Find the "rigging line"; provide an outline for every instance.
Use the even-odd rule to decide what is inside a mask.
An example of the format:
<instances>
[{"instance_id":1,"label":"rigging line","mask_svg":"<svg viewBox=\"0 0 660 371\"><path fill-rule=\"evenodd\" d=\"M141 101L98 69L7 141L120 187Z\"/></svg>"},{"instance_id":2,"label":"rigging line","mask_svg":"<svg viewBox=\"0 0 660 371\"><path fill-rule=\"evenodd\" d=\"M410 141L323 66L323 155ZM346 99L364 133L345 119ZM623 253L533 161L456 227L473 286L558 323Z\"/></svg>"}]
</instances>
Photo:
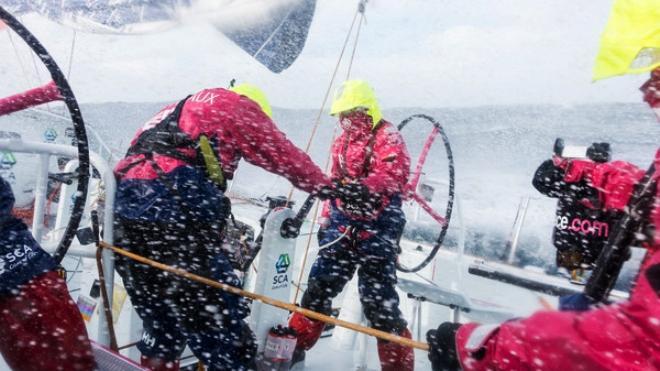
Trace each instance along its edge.
<instances>
[{"instance_id":1,"label":"rigging line","mask_svg":"<svg viewBox=\"0 0 660 371\"><path fill-rule=\"evenodd\" d=\"M315 207L311 224L307 240L300 271L298 279L298 282L301 282L304 273L307 260L312 239L314 235L313 230L316 225L318 213L321 203L320 201L317 201ZM296 286L296 291L293 299L292 304L296 304L300 290L300 286Z\"/></svg>"},{"instance_id":2,"label":"rigging line","mask_svg":"<svg viewBox=\"0 0 660 371\"><path fill-rule=\"evenodd\" d=\"M40 75L39 70L36 63L35 53L31 52L28 54L30 54L37 79L37 84L40 85L42 84L42 80ZM46 107L50 112L49 105L50 102L47 102L49 103L46 103ZM18 18L22 23L22 17L19 16Z\"/></svg>"},{"instance_id":3,"label":"rigging line","mask_svg":"<svg viewBox=\"0 0 660 371\"><path fill-rule=\"evenodd\" d=\"M339 56L326 91L322 103L318 113L311 133L305 148L304 152L308 153L320 123L328 99L340 65L342 60L356 21L361 8L359 5L356 10L352 21L344 42ZM291 199L295 188L292 185L287 200L288 203ZM361 5L363 0L359 1Z\"/></svg>"},{"instance_id":4,"label":"rigging line","mask_svg":"<svg viewBox=\"0 0 660 371\"><path fill-rule=\"evenodd\" d=\"M42 81L38 67L36 62L35 53L33 52L28 53L30 54L32 62L35 72L37 80L37 85L41 85ZM46 102L44 106L45 106L46 111L52 113L51 106L51 102ZM18 19L22 21L22 17L18 17L20 18Z\"/></svg>"},{"instance_id":5,"label":"rigging line","mask_svg":"<svg viewBox=\"0 0 660 371\"><path fill-rule=\"evenodd\" d=\"M30 53L30 54L32 61L33 66L37 77L37 81L40 86L42 82L42 81L39 70L37 65L36 60L34 53ZM47 102L45 105L46 111L51 112L52 112L50 108L50 102Z\"/></svg>"},{"instance_id":6,"label":"rigging line","mask_svg":"<svg viewBox=\"0 0 660 371\"><path fill-rule=\"evenodd\" d=\"M347 34L338 59L333 72L330 82L326 91L324 97L321 108L318 114L311 134L305 149L306 154L309 151L310 147L319 125L320 121L322 115L329 96L340 65L342 60L356 21L357 17L360 12L359 7L356 11Z\"/></svg>"},{"instance_id":7,"label":"rigging line","mask_svg":"<svg viewBox=\"0 0 660 371\"><path fill-rule=\"evenodd\" d=\"M364 19L365 5L368 0L360 0L357 9L350 27L334 71L320 110L305 150L306 154L308 152L320 122L321 117L340 64L358 15L360 13L360 22L358 26L351 56L349 63L347 78L348 79L356 51L360 33L361 26ZM302 282L302 276L305 268L310 247L314 232L314 228L316 224L319 210L322 202L318 201L315 208L306 245L298 282ZM331 140L325 167L325 173L329 173L332 155L331 153L332 146L337 134L337 127L335 126ZM300 286L297 286L293 301L293 305L296 303L300 290ZM289 201L293 193L293 188L292 187L288 197ZM339 239L331 243L332 245L340 240Z\"/></svg>"},{"instance_id":8,"label":"rigging line","mask_svg":"<svg viewBox=\"0 0 660 371\"><path fill-rule=\"evenodd\" d=\"M80 266L82 263L82 257L79 257L76 266L72 272L73 272L72 274L66 282L67 284L71 282L77 273L81 272L83 272L79 270Z\"/></svg>"},{"instance_id":9,"label":"rigging line","mask_svg":"<svg viewBox=\"0 0 660 371\"><path fill-rule=\"evenodd\" d=\"M38 67L36 63L36 59L34 53L30 53L30 54L32 61L33 66L37 77L37 82L40 86L42 83L42 81Z\"/></svg>"},{"instance_id":10,"label":"rigging line","mask_svg":"<svg viewBox=\"0 0 660 371\"><path fill-rule=\"evenodd\" d=\"M298 278L298 282L302 282L302 276L305 269L306 264L312 239L314 235L314 229L316 225L317 221L318 213L322 203L319 199L316 204L309 231L302 263L300 273ZM327 156L325 167L325 173L327 174L329 171L332 155L330 149ZM297 300L300 291L300 287L298 286L295 293L294 298L292 303L295 304ZM332 137L331 142L331 148L337 133L337 126L335 126Z\"/></svg>"},{"instance_id":11,"label":"rigging line","mask_svg":"<svg viewBox=\"0 0 660 371\"><path fill-rule=\"evenodd\" d=\"M9 27L6 30L9 39L17 59L28 87L32 85L27 73L27 72L21 58L15 43L11 34L11 31Z\"/></svg>"},{"instance_id":12,"label":"rigging line","mask_svg":"<svg viewBox=\"0 0 660 371\"><path fill-rule=\"evenodd\" d=\"M70 80L70 78L72 67L76 43L76 39L77 33L75 29L73 31L71 44L69 57L67 73L66 78L68 80ZM64 105L62 108L62 116L66 115L65 114L66 107Z\"/></svg>"},{"instance_id":13,"label":"rigging line","mask_svg":"<svg viewBox=\"0 0 660 371\"><path fill-rule=\"evenodd\" d=\"M359 38L362 25L365 21L365 5L367 0L362 0L359 5L358 10L360 13L360 18L357 29L352 52L348 67L346 79L347 80L349 79L353 63L357 48Z\"/></svg>"},{"instance_id":14,"label":"rigging line","mask_svg":"<svg viewBox=\"0 0 660 371\"><path fill-rule=\"evenodd\" d=\"M66 77L68 81L70 78L72 67L76 42L76 38L77 34L76 30L73 30L72 39L68 64L67 76Z\"/></svg>"}]
</instances>

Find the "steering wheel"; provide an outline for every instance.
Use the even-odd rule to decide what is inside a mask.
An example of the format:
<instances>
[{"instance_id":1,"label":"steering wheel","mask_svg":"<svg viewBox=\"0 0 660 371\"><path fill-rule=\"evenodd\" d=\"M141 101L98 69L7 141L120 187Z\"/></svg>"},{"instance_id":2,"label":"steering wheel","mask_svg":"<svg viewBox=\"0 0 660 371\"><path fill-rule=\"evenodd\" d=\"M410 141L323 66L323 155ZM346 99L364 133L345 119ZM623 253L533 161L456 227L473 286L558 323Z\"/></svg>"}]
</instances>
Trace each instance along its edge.
<instances>
[{"instance_id":1,"label":"steering wheel","mask_svg":"<svg viewBox=\"0 0 660 371\"><path fill-rule=\"evenodd\" d=\"M18 35L23 39L45 66L57 88L67 108L71 118L77 143L79 165L77 177L78 181L77 190L72 212L69 222L54 254L55 259L59 264L66 254L80 223L87 195L90 170L88 140L82 115L78 103L70 86L63 73L49 53L32 33L20 22L0 5L0 19Z\"/></svg>"},{"instance_id":2,"label":"steering wheel","mask_svg":"<svg viewBox=\"0 0 660 371\"><path fill-rule=\"evenodd\" d=\"M410 182L406 186L405 195L407 199L412 199L437 222L441 225L441 231L431 251L425 259L419 264L413 267L406 267L397 260L397 269L403 272L412 273L417 272L425 267L432 261L439 250L446 236L450 221L454 202L455 173L453 156L449 140L443 128L433 117L423 114L415 114L403 120L398 126L399 132L403 129L411 122L416 119L422 119L433 127L432 131L425 142L421 152L415 169L412 174ZM436 212L422 196L417 193L417 189L424 165L429 152L438 135L441 137L444 144L448 162L448 173L449 179L448 196L445 214L446 215L442 216Z\"/></svg>"}]
</instances>

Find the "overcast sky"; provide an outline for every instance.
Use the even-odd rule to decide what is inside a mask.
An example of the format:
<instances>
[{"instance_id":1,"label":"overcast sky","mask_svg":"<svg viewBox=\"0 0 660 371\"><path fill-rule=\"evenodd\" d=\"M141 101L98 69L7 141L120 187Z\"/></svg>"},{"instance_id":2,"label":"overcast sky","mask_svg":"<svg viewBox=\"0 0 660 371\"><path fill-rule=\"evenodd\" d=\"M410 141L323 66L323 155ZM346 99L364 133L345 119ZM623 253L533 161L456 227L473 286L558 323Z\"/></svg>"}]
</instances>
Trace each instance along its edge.
<instances>
[{"instance_id":1,"label":"overcast sky","mask_svg":"<svg viewBox=\"0 0 660 371\"><path fill-rule=\"evenodd\" d=\"M590 102L639 102L638 88L645 76L617 78L593 84L589 79L599 40L613 0L370 0L367 9L367 23L362 31L352 76L367 79L374 85L384 107L441 107L533 103L572 104ZM317 9L305 50L292 67L280 74L273 74L242 51L212 26L195 18L172 30L146 35L115 36L77 33L70 82L81 102L125 101L170 101L205 87L226 86L231 77L261 85L275 106L295 108L319 108L357 3L353 0L318 0ZM55 57L60 66L67 71L72 39L72 30L35 15L28 15L23 20ZM0 35L0 94L5 95L28 86L4 30ZM36 81L28 54L21 54L24 67ZM345 78L346 70L340 70L341 79Z\"/></svg>"}]
</instances>

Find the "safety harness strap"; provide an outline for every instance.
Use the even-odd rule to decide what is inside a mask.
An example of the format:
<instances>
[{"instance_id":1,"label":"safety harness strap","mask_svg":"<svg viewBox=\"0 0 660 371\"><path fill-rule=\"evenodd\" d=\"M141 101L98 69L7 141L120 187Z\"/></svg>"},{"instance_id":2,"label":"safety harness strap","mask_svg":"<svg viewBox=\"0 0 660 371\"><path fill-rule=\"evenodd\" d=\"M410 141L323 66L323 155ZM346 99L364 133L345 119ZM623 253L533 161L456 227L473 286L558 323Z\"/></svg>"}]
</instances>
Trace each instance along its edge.
<instances>
[{"instance_id":1,"label":"safety harness strap","mask_svg":"<svg viewBox=\"0 0 660 371\"><path fill-rule=\"evenodd\" d=\"M193 140L189 135L180 129L179 122L183 107L191 95L177 103L175 110L153 127L142 132L134 144L128 149L126 157L142 154L144 158L134 162L122 169L119 173L121 177L133 167L146 161L151 162L159 177L163 178L164 173L153 159L153 154L168 156L182 161L194 167L204 167L208 178L215 183L223 193L226 189L226 180L220 163L215 153L211 140L206 135L201 135L197 141ZM191 149L196 152L193 158L179 151L182 149Z\"/></svg>"},{"instance_id":2,"label":"safety harness strap","mask_svg":"<svg viewBox=\"0 0 660 371\"><path fill-rule=\"evenodd\" d=\"M373 151L377 135L377 131L382 127L383 119L373 127L371 135L367 144L365 148L365 159L363 163L363 168L362 172L358 177L358 179L362 179L368 176L369 169L371 164L371 160L373 156ZM346 162L346 155L348 147L348 138L345 138L343 144L342 151L339 157L339 168L342 178L345 179L350 178L347 167Z\"/></svg>"},{"instance_id":3,"label":"safety harness strap","mask_svg":"<svg viewBox=\"0 0 660 371\"><path fill-rule=\"evenodd\" d=\"M182 131L179 127L179 121L182 109L185 103L190 97L189 96L177 103L174 111L153 127L142 132L134 144L128 149L126 157L141 154L145 155L154 153L167 156L181 160L192 165L196 165L196 158L190 158L179 151L179 149L186 148L196 148L196 142L191 139L188 134Z\"/></svg>"}]
</instances>

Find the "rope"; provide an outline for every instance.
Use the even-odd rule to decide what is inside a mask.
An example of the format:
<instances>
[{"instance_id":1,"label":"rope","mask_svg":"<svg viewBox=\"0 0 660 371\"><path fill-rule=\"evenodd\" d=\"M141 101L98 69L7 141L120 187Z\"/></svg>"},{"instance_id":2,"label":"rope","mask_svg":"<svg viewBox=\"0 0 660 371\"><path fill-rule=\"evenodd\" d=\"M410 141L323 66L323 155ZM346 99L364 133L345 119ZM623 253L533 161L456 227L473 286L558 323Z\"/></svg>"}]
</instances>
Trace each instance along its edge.
<instances>
[{"instance_id":1,"label":"rope","mask_svg":"<svg viewBox=\"0 0 660 371\"><path fill-rule=\"evenodd\" d=\"M73 30L72 39L70 50L66 79L70 81L70 78L72 67L76 42L76 37L77 33L76 30ZM62 116L64 116L66 111L66 107L62 107Z\"/></svg>"},{"instance_id":2,"label":"rope","mask_svg":"<svg viewBox=\"0 0 660 371\"><path fill-rule=\"evenodd\" d=\"M72 39L69 58L67 74L67 79L70 79L74 55L75 48L76 44L76 39L77 33L74 29L73 32Z\"/></svg>"},{"instance_id":3,"label":"rope","mask_svg":"<svg viewBox=\"0 0 660 371\"><path fill-rule=\"evenodd\" d=\"M38 84L41 85L42 83L42 79L37 65L36 60L34 53L30 53L31 58L37 79ZM46 111L51 112L50 105L50 101L45 104Z\"/></svg>"},{"instance_id":4,"label":"rope","mask_svg":"<svg viewBox=\"0 0 660 371\"><path fill-rule=\"evenodd\" d=\"M318 113L311 133L305 148L305 153L308 153L318 128L329 96L340 65L354 27L359 13L361 16L359 22L348 68L347 79L349 77L359 38L361 26L364 18L365 5L367 0L360 0L342 47L341 51L331 77L331 79L324 96L321 107ZM321 202L317 202L314 211L306 245L300 272L297 282L302 282L302 277L304 273L311 243L313 237ZM331 147L326 162L325 173L328 173L331 161ZM301 290L301 286L296 286L296 291L292 303L296 303ZM349 230L347 229L346 233L336 240L319 248L327 247L337 242L346 236ZM291 200L294 190L292 187L287 198L287 203ZM336 126L332 137L331 144L336 136Z\"/></svg>"},{"instance_id":5,"label":"rope","mask_svg":"<svg viewBox=\"0 0 660 371\"><path fill-rule=\"evenodd\" d=\"M331 90L347 45L358 15L361 15L348 67L347 79L349 78L351 69L355 56L361 28L364 19L365 5L368 0L360 0L348 32L331 78L330 83L326 91L324 98L309 139L305 148L305 153L308 153L317 130ZM302 263L298 282L302 282L302 277L306 264L312 239L312 235L316 222L321 202L317 202L314 212L309 234ZM329 154L326 162L325 173L328 173L331 161L331 149L338 130L335 126L331 142L331 146L328 152ZM300 286L297 286L293 301L295 305L300 291ZM293 194L294 188L292 187L287 197L289 202Z\"/></svg>"},{"instance_id":6,"label":"rope","mask_svg":"<svg viewBox=\"0 0 660 371\"><path fill-rule=\"evenodd\" d=\"M288 303L284 302L262 295L243 290L233 286L194 274L182 269L173 267L141 256L111 245L105 242L101 241L99 247L111 250L116 253L143 264L219 289L232 294L241 296L289 311L298 313L312 319L342 327L401 345L426 351L430 350L428 344L416 341L396 335L382 331L341 320Z\"/></svg>"},{"instance_id":7,"label":"rope","mask_svg":"<svg viewBox=\"0 0 660 371\"><path fill-rule=\"evenodd\" d=\"M321 202L316 202L315 209L313 215L312 222L310 227L310 231L307 239L305 251L303 256L303 260L301 264L301 267L298 279L298 282L302 282L302 280L305 269L306 264L313 235L312 233L317 221L318 212L321 204ZM296 304L300 291L300 286L296 286L296 291L293 299L292 304Z\"/></svg>"},{"instance_id":8,"label":"rope","mask_svg":"<svg viewBox=\"0 0 660 371\"><path fill-rule=\"evenodd\" d=\"M359 3L358 8L360 15L360 19L356 33L356 37L355 38L352 52L348 67L346 79L347 80L349 79L354 59L356 52L361 29L361 27L365 19L365 5L367 0L364 0Z\"/></svg>"},{"instance_id":9,"label":"rope","mask_svg":"<svg viewBox=\"0 0 660 371\"><path fill-rule=\"evenodd\" d=\"M321 202L317 202L315 208L310 227L309 232L302 263L300 273L298 278L298 282L302 282L302 276L305 269L306 264L312 239L315 226L316 226L318 214ZM325 173L328 173L331 161L331 152L329 149L325 167ZM300 286L297 286L292 303L295 304L297 301L300 290ZM337 127L335 127L333 133L331 143L334 142L336 135L337 131Z\"/></svg>"},{"instance_id":10,"label":"rope","mask_svg":"<svg viewBox=\"0 0 660 371\"><path fill-rule=\"evenodd\" d=\"M35 72L37 84L40 85L42 84L42 80L36 60L35 53L31 52L30 51L30 55L33 67ZM51 102L46 102L44 106L45 106L46 111L51 112ZM20 16L19 19L21 19Z\"/></svg>"},{"instance_id":11,"label":"rope","mask_svg":"<svg viewBox=\"0 0 660 371\"><path fill-rule=\"evenodd\" d=\"M299 285L297 285L292 281L293 285L295 286L296 290L292 304L296 303L300 291L302 287L302 280L305 269L307 259L312 236L317 233L309 233L305 234L309 236L301 266L301 269L298 278ZM346 237L350 232L350 226L345 232L336 239L330 242L323 245L319 246L319 250L326 248L335 244ZM318 203L315 211L315 215L314 220L316 219L316 214L318 210L319 205Z\"/></svg>"},{"instance_id":12,"label":"rope","mask_svg":"<svg viewBox=\"0 0 660 371\"><path fill-rule=\"evenodd\" d=\"M322 104L315 121L312 131L305 148L305 153L308 153L319 125L321 117L323 113L335 79L344 54L357 19L357 17L360 12L359 6L356 11L345 39L339 56L336 64L329 84L326 90Z\"/></svg>"},{"instance_id":13,"label":"rope","mask_svg":"<svg viewBox=\"0 0 660 371\"><path fill-rule=\"evenodd\" d=\"M7 28L6 30L8 37L13 49L24 77L28 86L30 86L31 82L29 78L26 70L15 43L12 36L10 29L11 28Z\"/></svg>"},{"instance_id":14,"label":"rope","mask_svg":"<svg viewBox=\"0 0 660 371\"><path fill-rule=\"evenodd\" d=\"M320 249L326 248L333 245L346 237L349 233L351 229L350 230L350 227L345 229L347 230L340 236L336 239L330 242L323 245L319 246L319 250Z\"/></svg>"},{"instance_id":15,"label":"rope","mask_svg":"<svg viewBox=\"0 0 660 371\"><path fill-rule=\"evenodd\" d=\"M349 29L345 39L330 80L323 99L322 104L317 115L313 128L304 150L305 153L308 154L312 143L318 128L328 99L331 91L347 46L358 16L358 14L364 14L364 5L365 0L360 0L359 6L356 10ZM294 191L294 187L291 187L287 199L288 203L291 199ZM357 45L357 37L356 39L355 46ZM355 50L353 50L353 55L355 54ZM351 57L351 64L353 60ZM349 70L350 72L350 65Z\"/></svg>"}]
</instances>

